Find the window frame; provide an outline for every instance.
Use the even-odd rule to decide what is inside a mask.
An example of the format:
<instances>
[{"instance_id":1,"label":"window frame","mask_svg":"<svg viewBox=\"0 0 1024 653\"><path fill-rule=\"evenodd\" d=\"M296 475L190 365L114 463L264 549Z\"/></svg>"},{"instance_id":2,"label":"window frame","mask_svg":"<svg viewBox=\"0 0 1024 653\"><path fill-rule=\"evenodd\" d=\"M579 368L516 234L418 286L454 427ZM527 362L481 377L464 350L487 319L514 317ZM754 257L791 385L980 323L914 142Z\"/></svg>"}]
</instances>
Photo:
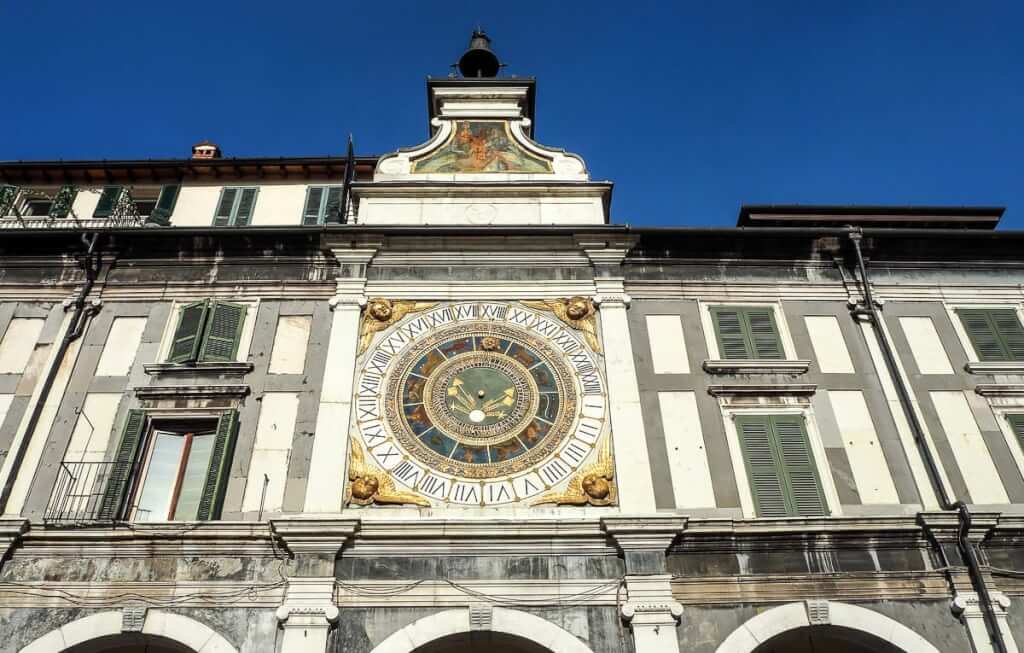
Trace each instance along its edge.
<instances>
[{"instance_id":1,"label":"window frame","mask_svg":"<svg viewBox=\"0 0 1024 653\"><path fill-rule=\"evenodd\" d=\"M194 423L198 426L190 433L210 432L215 439L207 467L206 483L200 494L197 512L202 514L204 501L208 502L207 509L211 516L203 520L198 513L195 518L184 520L161 519L145 521L220 521L236 452L240 421L240 412L237 406L227 407L190 409L183 413L177 410L137 408L127 411L120 423L120 436L110 443L107 458L114 465L120 456L133 414L141 417L140 434L135 444L133 457L125 463L128 467L125 480L116 481L122 483L120 491L111 485L116 469L105 479L97 512L98 520L126 521L137 522L138 502L148 474L157 433L179 431L183 423ZM218 481L211 496L207 494L213 458L220 455L216 477ZM104 514L107 500L117 499L117 505L110 506L110 515ZM178 490L172 509L176 509L176 504L180 497L180 480L175 482ZM217 439L222 437L222 446L218 454ZM174 427L168 427L169 421ZM223 436L221 430L224 424Z\"/></svg>"},{"instance_id":2,"label":"window frame","mask_svg":"<svg viewBox=\"0 0 1024 653\"><path fill-rule=\"evenodd\" d=\"M148 519L143 521L190 521L188 520L175 520L173 516L180 499L182 482L187 465L192 441L196 435L208 435L216 438L217 419L203 430L198 428L182 433L160 427L151 417L140 445L141 452L136 477L129 482L130 489L126 506L126 520L138 523L139 503L149 473L158 433L169 433L186 438L182 454L179 458L178 468L171 494L167 516L160 519ZM202 418L196 418L195 422L206 421Z\"/></svg>"},{"instance_id":3,"label":"window frame","mask_svg":"<svg viewBox=\"0 0 1024 653\"><path fill-rule=\"evenodd\" d=\"M753 362L767 364L798 361L795 346L788 326L788 322L781 301L764 302L750 301L722 301L698 300L700 318L709 360L716 361L726 361L730 363L745 362ZM783 351L783 357L778 359L760 359L756 358L734 359L725 359L719 349L718 344L718 336L712 312L715 307L736 307L767 308L772 311L772 319L775 325Z\"/></svg>"},{"instance_id":4,"label":"window frame","mask_svg":"<svg viewBox=\"0 0 1024 653\"><path fill-rule=\"evenodd\" d=\"M982 361L976 351L973 343L957 311L962 310L1014 310L1020 323L1024 328L1024 304L1016 302L968 304L964 303L945 303L944 307L969 363L992 364L1004 363L1024 367L1024 360L986 361Z\"/></svg>"},{"instance_id":5,"label":"window frame","mask_svg":"<svg viewBox=\"0 0 1024 653\"><path fill-rule=\"evenodd\" d=\"M1014 398L1015 405L992 407L998 426L1010 451L1020 475L1024 480L1024 444L1017 437L1010 422L1010 417L1016 415L1024 416L1024 399Z\"/></svg>"},{"instance_id":6,"label":"window frame","mask_svg":"<svg viewBox=\"0 0 1024 653\"><path fill-rule=\"evenodd\" d=\"M255 211L258 201L260 186L222 186L214 208L214 213L211 221L212 226L233 227L237 226L238 209L245 191L250 190L254 191L251 212L247 223L240 226L250 226L254 223ZM225 194L227 191L232 189L237 191L233 201L228 221L226 225L217 225L218 213Z\"/></svg>"},{"instance_id":7,"label":"window frame","mask_svg":"<svg viewBox=\"0 0 1024 653\"><path fill-rule=\"evenodd\" d=\"M192 299L177 299L172 302L169 314L164 327L157 358L158 364L175 366L180 365L194 365L198 363L213 365L236 362L240 363L248 360L257 315L261 303L260 299L243 299L212 297L205 297ZM239 333L238 342L234 358L228 361L222 361L218 360L203 362L200 358L202 354L202 343L205 339L205 324L200 337L200 342L197 352L197 358L194 362L173 363L168 360L173 347L175 334L177 330L181 315L181 309L191 304L206 300L240 305L245 307L245 313Z\"/></svg>"},{"instance_id":8,"label":"window frame","mask_svg":"<svg viewBox=\"0 0 1024 653\"><path fill-rule=\"evenodd\" d=\"M327 223L326 217L326 209L328 204L329 194L331 189L339 189L343 194L344 185L340 184L312 184L307 186L301 209L300 222L301 226L320 226ZM316 222L306 222L306 211L311 191L316 188L324 189L321 197Z\"/></svg>"},{"instance_id":9,"label":"window frame","mask_svg":"<svg viewBox=\"0 0 1024 653\"><path fill-rule=\"evenodd\" d=\"M727 442L740 502L740 507L744 518L753 519L804 519L800 516L776 517L759 517L750 481L747 472L746 463L736 423L736 417L741 416L782 415L792 415L802 417L806 431L818 477L829 515L814 517L806 517L810 519L823 519L843 516L841 505L819 428L812 408L808 406L753 406L751 407L730 407L722 409Z\"/></svg>"}]
</instances>

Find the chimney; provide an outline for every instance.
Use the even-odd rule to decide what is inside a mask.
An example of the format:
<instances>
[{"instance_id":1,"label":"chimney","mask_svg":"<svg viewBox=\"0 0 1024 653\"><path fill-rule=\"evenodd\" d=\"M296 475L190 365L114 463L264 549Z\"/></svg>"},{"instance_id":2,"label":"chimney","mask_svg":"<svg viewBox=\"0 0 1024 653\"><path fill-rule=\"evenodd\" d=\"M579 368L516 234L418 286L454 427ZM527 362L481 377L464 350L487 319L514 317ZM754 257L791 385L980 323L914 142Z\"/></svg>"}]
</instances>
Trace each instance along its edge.
<instances>
[{"instance_id":1,"label":"chimney","mask_svg":"<svg viewBox=\"0 0 1024 653\"><path fill-rule=\"evenodd\" d=\"M219 146L205 139L192 146L192 159L218 159L222 157L222 153Z\"/></svg>"}]
</instances>

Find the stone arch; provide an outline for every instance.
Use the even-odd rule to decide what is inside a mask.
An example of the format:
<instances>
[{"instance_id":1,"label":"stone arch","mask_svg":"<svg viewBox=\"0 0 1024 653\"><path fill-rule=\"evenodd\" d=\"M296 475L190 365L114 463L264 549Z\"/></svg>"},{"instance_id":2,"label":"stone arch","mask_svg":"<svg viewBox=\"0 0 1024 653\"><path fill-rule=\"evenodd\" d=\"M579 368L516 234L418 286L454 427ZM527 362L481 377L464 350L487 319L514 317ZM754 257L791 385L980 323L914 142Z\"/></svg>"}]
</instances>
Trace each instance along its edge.
<instances>
[{"instance_id":1,"label":"stone arch","mask_svg":"<svg viewBox=\"0 0 1024 653\"><path fill-rule=\"evenodd\" d=\"M488 628L481 629L523 639L545 648L554 653L592 653L591 649L566 630L544 619L522 611L495 607L491 613L491 622ZM454 609L441 612L418 620L395 632L373 649L372 653L411 653L421 647L441 639L471 632L469 609Z\"/></svg>"},{"instance_id":2,"label":"stone arch","mask_svg":"<svg viewBox=\"0 0 1024 653\"><path fill-rule=\"evenodd\" d=\"M168 640L200 653L238 653L237 649L222 636L204 624L186 616L157 609L148 609L141 633ZM64 625L37 639L21 650L20 653L55 653L99 639L122 636L122 610L115 610L91 614Z\"/></svg>"},{"instance_id":3,"label":"stone arch","mask_svg":"<svg viewBox=\"0 0 1024 653\"><path fill-rule=\"evenodd\" d=\"M716 653L751 653L771 638L791 630L816 625L827 625L862 632L884 641L907 653L940 653L938 649L921 636L895 620L867 608L835 601L808 601L787 604L768 610L751 618L730 634L728 638L716 649Z\"/></svg>"}]
</instances>

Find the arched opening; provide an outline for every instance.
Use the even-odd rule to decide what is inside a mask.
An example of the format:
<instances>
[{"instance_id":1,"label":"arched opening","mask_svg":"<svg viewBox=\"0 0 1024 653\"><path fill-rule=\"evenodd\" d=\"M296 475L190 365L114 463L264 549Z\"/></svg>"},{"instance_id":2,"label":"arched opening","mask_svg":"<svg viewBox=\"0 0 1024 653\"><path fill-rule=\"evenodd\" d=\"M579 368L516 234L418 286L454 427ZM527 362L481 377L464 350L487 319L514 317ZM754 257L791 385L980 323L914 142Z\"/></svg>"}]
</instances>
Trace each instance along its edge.
<instances>
[{"instance_id":1,"label":"arched opening","mask_svg":"<svg viewBox=\"0 0 1024 653\"><path fill-rule=\"evenodd\" d=\"M551 650L524 638L508 634L485 631L470 633L461 633L442 638L416 648L413 653L473 653L484 650L488 653L551 653Z\"/></svg>"},{"instance_id":2,"label":"arched opening","mask_svg":"<svg viewBox=\"0 0 1024 653\"><path fill-rule=\"evenodd\" d=\"M65 653L195 653L192 649L166 638L138 633L102 637L68 648Z\"/></svg>"},{"instance_id":3,"label":"arched opening","mask_svg":"<svg viewBox=\"0 0 1024 653\"><path fill-rule=\"evenodd\" d=\"M757 647L753 653L906 653L903 649L866 632L835 626L808 626L787 631L774 637Z\"/></svg>"}]
</instances>

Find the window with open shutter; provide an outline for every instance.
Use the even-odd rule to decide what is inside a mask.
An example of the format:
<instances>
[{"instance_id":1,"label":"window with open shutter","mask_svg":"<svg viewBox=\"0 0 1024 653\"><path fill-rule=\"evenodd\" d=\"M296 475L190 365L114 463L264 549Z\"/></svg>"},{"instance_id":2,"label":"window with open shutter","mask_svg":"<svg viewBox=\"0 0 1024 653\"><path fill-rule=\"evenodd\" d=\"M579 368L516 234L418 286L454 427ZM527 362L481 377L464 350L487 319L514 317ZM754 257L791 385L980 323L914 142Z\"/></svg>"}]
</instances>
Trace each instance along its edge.
<instances>
[{"instance_id":1,"label":"window with open shutter","mask_svg":"<svg viewBox=\"0 0 1024 653\"><path fill-rule=\"evenodd\" d=\"M199 360L206 361L230 361L235 359L245 317L246 307L242 305L220 302L213 302L207 319L203 337L203 343L199 356Z\"/></svg>"},{"instance_id":2,"label":"window with open shutter","mask_svg":"<svg viewBox=\"0 0 1024 653\"><path fill-rule=\"evenodd\" d=\"M223 412L217 426L215 437L207 471L205 484L199 501L196 519L201 520L219 519L230 471L237 432L238 420L238 413L235 409Z\"/></svg>"},{"instance_id":3,"label":"window with open shutter","mask_svg":"<svg viewBox=\"0 0 1024 653\"><path fill-rule=\"evenodd\" d=\"M102 190L99 200L92 216L98 218L103 217L108 217L113 213L122 190L122 186L105 186Z\"/></svg>"},{"instance_id":4,"label":"window with open shutter","mask_svg":"<svg viewBox=\"0 0 1024 653\"><path fill-rule=\"evenodd\" d=\"M103 520L115 520L124 517L124 502L137 465L139 446L146 427L147 420L145 411L140 410L129 410L113 462L107 479L106 486L97 511L97 518Z\"/></svg>"},{"instance_id":5,"label":"window with open shutter","mask_svg":"<svg viewBox=\"0 0 1024 653\"><path fill-rule=\"evenodd\" d=\"M758 517L819 516L827 514L827 507L803 418L795 415L741 415L736 418L736 426Z\"/></svg>"},{"instance_id":6,"label":"window with open shutter","mask_svg":"<svg viewBox=\"0 0 1024 653\"><path fill-rule=\"evenodd\" d=\"M1007 309L957 309L956 312L980 361L1009 361L1024 360L1024 331L1015 309Z\"/></svg>"},{"instance_id":7,"label":"window with open shutter","mask_svg":"<svg viewBox=\"0 0 1024 653\"><path fill-rule=\"evenodd\" d=\"M758 359L781 359L785 357L780 337L775 322L772 307L715 306L711 310L720 357L727 360Z\"/></svg>"},{"instance_id":8,"label":"window with open shutter","mask_svg":"<svg viewBox=\"0 0 1024 653\"><path fill-rule=\"evenodd\" d=\"M175 206L180 189L180 185L175 184L162 186L155 205L149 216L147 221L162 225L168 225Z\"/></svg>"},{"instance_id":9,"label":"window with open shutter","mask_svg":"<svg viewBox=\"0 0 1024 653\"><path fill-rule=\"evenodd\" d=\"M183 306L179 311L178 322L174 334L167 362L177 363L195 361L199 355L203 331L209 309L209 301L200 301Z\"/></svg>"},{"instance_id":10,"label":"window with open shutter","mask_svg":"<svg viewBox=\"0 0 1024 653\"><path fill-rule=\"evenodd\" d=\"M325 201L322 222L327 223L338 223L342 222L341 209L343 190L341 186L328 187Z\"/></svg>"}]
</instances>

